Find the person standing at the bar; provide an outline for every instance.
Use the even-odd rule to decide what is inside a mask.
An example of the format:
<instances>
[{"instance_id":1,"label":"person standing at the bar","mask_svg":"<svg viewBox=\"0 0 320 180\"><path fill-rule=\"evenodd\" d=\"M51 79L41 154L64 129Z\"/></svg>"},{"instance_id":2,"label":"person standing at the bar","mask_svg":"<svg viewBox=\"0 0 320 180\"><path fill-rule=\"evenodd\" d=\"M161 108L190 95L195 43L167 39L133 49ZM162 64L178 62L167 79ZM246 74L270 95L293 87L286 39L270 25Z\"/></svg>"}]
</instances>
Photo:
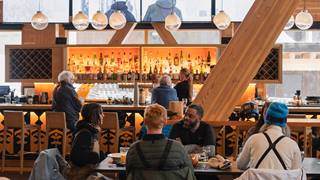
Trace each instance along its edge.
<instances>
[{"instance_id":1,"label":"person standing at the bar","mask_svg":"<svg viewBox=\"0 0 320 180\"><path fill-rule=\"evenodd\" d=\"M58 76L58 84L55 88L53 92L53 96L52 107L53 111L60 112L65 112L66 118L67 128L71 130L73 134L75 132L76 128L75 124L79 119L79 113L81 109L82 105L81 101L80 101L74 87L73 88L74 78L75 78L72 72L68 71L62 71Z\"/></svg>"},{"instance_id":2,"label":"person standing at the bar","mask_svg":"<svg viewBox=\"0 0 320 180\"><path fill-rule=\"evenodd\" d=\"M192 88L192 77L188 69L184 68L181 68L179 76L180 82L176 84L175 88L177 92L177 94L179 101L184 101L182 100L187 99L187 105L189 105L191 103L192 99L192 93L193 95Z\"/></svg>"}]
</instances>

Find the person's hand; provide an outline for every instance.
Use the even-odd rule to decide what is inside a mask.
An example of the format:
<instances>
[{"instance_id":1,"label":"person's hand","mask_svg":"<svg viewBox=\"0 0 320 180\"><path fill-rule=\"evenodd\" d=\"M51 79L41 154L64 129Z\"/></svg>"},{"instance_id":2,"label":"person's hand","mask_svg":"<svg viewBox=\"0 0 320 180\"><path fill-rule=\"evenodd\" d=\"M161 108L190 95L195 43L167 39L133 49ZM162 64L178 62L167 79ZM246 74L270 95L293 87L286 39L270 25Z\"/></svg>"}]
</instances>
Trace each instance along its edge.
<instances>
[{"instance_id":1,"label":"person's hand","mask_svg":"<svg viewBox=\"0 0 320 180\"><path fill-rule=\"evenodd\" d=\"M100 141L94 141L93 148L93 152L95 152L99 154L100 153L99 142Z\"/></svg>"}]
</instances>

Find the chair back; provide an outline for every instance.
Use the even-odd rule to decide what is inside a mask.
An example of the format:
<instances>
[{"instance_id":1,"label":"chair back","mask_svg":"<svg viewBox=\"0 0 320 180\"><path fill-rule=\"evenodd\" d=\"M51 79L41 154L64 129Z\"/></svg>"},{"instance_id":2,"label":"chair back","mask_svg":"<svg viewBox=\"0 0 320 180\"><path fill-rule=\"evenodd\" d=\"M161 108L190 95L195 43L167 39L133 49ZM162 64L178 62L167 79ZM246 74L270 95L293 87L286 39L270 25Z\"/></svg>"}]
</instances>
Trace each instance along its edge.
<instances>
[{"instance_id":1,"label":"chair back","mask_svg":"<svg viewBox=\"0 0 320 180\"><path fill-rule=\"evenodd\" d=\"M306 180L306 171L301 168L301 169L290 170L286 170L266 169L255 169L251 168L247 170L238 178L234 180L246 180L250 179L269 180L278 180L282 179L291 180Z\"/></svg>"},{"instance_id":2,"label":"chair back","mask_svg":"<svg viewBox=\"0 0 320 180\"><path fill-rule=\"evenodd\" d=\"M59 128L64 129L68 128L66 126L66 122L65 113L63 112L53 112L50 111L46 112L46 126L48 130L48 128L52 129Z\"/></svg>"},{"instance_id":3,"label":"chair back","mask_svg":"<svg viewBox=\"0 0 320 180\"><path fill-rule=\"evenodd\" d=\"M24 120L24 114L23 112L13 111L5 111L4 114L4 123L5 127L10 128L23 128L25 123Z\"/></svg>"},{"instance_id":4,"label":"chair back","mask_svg":"<svg viewBox=\"0 0 320 180\"><path fill-rule=\"evenodd\" d=\"M103 121L101 127L101 129L110 129L119 130L119 123L118 116L117 112L104 112L104 116Z\"/></svg>"},{"instance_id":5,"label":"chair back","mask_svg":"<svg viewBox=\"0 0 320 180\"><path fill-rule=\"evenodd\" d=\"M176 112L178 116L182 117L184 113L183 110L184 112L184 105L182 101L170 101L169 104L169 109L168 109L169 111Z\"/></svg>"}]
</instances>

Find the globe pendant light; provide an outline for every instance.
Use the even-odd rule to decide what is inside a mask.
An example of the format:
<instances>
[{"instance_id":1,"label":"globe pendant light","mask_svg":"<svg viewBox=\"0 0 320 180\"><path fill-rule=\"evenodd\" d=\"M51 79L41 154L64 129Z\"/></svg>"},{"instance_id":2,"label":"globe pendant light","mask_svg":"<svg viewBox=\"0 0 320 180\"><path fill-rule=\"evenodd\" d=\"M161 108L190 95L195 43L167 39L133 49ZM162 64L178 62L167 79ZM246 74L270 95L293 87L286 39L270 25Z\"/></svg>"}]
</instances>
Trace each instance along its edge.
<instances>
[{"instance_id":1,"label":"globe pendant light","mask_svg":"<svg viewBox=\"0 0 320 180\"><path fill-rule=\"evenodd\" d=\"M86 15L81 11L80 11L73 17L72 22L74 27L78 30L82 31L88 28L89 24L88 16Z\"/></svg>"},{"instance_id":2,"label":"globe pendant light","mask_svg":"<svg viewBox=\"0 0 320 180\"><path fill-rule=\"evenodd\" d=\"M220 30L224 30L228 28L231 22L230 17L222 10L220 10L218 14L214 16L213 21L213 22L218 29Z\"/></svg>"},{"instance_id":3,"label":"globe pendant light","mask_svg":"<svg viewBox=\"0 0 320 180\"><path fill-rule=\"evenodd\" d=\"M224 30L228 28L231 22L230 18L223 10L223 0L221 2L221 9L218 14L216 14L213 18L213 22L215 25L219 30Z\"/></svg>"},{"instance_id":4,"label":"globe pendant light","mask_svg":"<svg viewBox=\"0 0 320 180\"><path fill-rule=\"evenodd\" d=\"M289 30L290 29L294 26L295 20L293 15L292 15L287 23L284 28L284 30Z\"/></svg>"},{"instance_id":5,"label":"globe pendant light","mask_svg":"<svg viewBox=\"0 0 320 180\"><path fill-rule=\"evenodd\" d=\"M171 31L176 31L180 28L181 24L182 23L180 18L178 18L180 17L175 14L177 13L173 13L169 15L165 18L165 26L166 30Z\"/></svg>"},{"instance_id":6,"label":"globe pendant light","mask_svg":"<svg viewBox=\"0 0 320 180\"><path fill-rule=\"evenodd\" d=\"M37 30L44 30L48 25L48 20L47 16L43 14L40 10L40 0L39 1L39 9L33 17L32 16L31 23L32 27Z\"/></svg>"},{"instance_id":7,"label":"globe pendant light","mask_svg":"<svg viewBox=\"0 0 320 180\"><path fill-rule=\"evenodd\" d=\"M91 23L94 29L95 28L97 30L103 30L108 25L108 21L107 16L103 13L101 11L101 0L99 2L100 9L95 13L92 19L92 23Z\"/></svg>"},{"instance_id":8,"label":"globe pendant light","mask_svg":"<svg viewBox=\"0 0 320 180\"><path fill-rule=\"evenodd\" d=\"M119 10L115 11L111 14L111 15L109 19L109 23L112 28L116 30L120 30L121 29L125 26L127 21L126 22L126 18L123 13Z\"/></svg>"},{"instance_id":9,"label":"globe pendant light","mask_svg":"<svg viewBox=\"0 0 320 180\"><path fill-rule=\"evenodd\" d=\"M180 17L176 15L176 12L175 14L174 9L173 0L172 1L172 7L171 14L166 17L165 20L165 29L169 31L177 31L180 27L182 22L181 21Z\"/></svg>"},{"instance_id":10,"label":"globe pendant light","mask_svg":"<svg viewBox=\"0 0 320 180\"><path fill-rule=\"evenodd\" d=\"M312 15L307 11L309 10L306 10L306 3L304 0L304 9L296 15L295 22L296 26L300 29L302 30L306 30L310 28L311 27L313 23L313 19Z\"/></svg>"}]
</instances>

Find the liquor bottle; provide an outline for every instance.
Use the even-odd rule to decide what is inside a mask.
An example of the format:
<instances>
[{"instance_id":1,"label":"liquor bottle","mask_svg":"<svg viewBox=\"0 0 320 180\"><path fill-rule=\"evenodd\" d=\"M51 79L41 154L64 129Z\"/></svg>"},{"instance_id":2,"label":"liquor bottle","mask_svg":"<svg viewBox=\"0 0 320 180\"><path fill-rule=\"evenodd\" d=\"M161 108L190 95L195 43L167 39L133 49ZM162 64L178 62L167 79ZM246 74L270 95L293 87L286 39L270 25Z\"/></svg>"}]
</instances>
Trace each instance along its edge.
<instances>
[{"instance_id":1,"label":"liquor bottle","mask_svg":"<svg viewBox=\"0 0 320 180\"><path fill-rule=\"evenodd\" d=\"M211 62L211 58L210 51L208 51L207 60L207 66L209 66L210 68Z\"/></svg>"},{"instance_id":2,"label":"liquor bottle","mask_svg":"<svg viewBox=\"0 0 320 180\"><path fill-rule=\"evenodd\" d=\"M158 70L157 63L154 68L154 74L158 74Z\"/></svg>"},{"instance_id":3,"label":"liquor bottle","mask_svg":"<svg viewBox=\"0 0 320 180\"><path fill-rule=\"evenodd\" d=\"M110 65L113 66L114 66L115 61L114 52L112 50L111 57L110 62L111 60Z\"/></svg>"},{"instance_id":4,"label":"liquor bottle","mask_svg":"<svg viewBox=\"0 0 320 180\"><path fill-rule=\"evenodd\" d=\"M183 53L181 49L180 54L180 63L178 64L183 65L184 62Z\"/></svg>"},{"instance_id":5,"label":"liquor bottle","mask_svg":"<svg viewBox=\"0 0 320 180\"><path fill-rule=\"evenodd\" d=\"M174 59L174 64L175 66L179 66L179 58L177 53L176 52Z\"/></svg>"},{"instance_id":6,"label":"liquor bottle","mask_svg":"<svg viewBox=\"0 0 320 180\"><path fill-rule=\"evenodd\" d=\"M104 76L102 72L102 68L100 66L99 71L97 75L97 80L103 80L104 79L103 75Z\"/></svg>"},{"instance_id":7,"label":"liquor bottle","mask_svg":"<svg viewBox=\"0 0 320 180\"><path fill-rule=\"evenodd\" d=\"M160 67L159 74L162 75L163 73L163 66L161 64Z\"/></svg>"},{"instance_id":8,"label":"liquor bottle","mask_svg":"<svg viewBox=\"0 0 320 180\"><path fill-rule=\"evenodd\" d=\"M102 53L100 53L99 60L99 66L102 67L103 65L103 60L104 62L103 58Z\"/></svg>"},{"instance_id":9,"label":"liquor bottle","mask_svg":"<svg viewBox=\"0 0 320 180\"><path fill-rule=\"evenodd\" d=\"M134 75L135 79L135 80L139 80L140 78L140 76L138 70L136 70Z\"/></svg>"},{"instance_id":10,"label":"liquor bottle","mask_svg":"<svg viewBox=\"0 0 320 180\"><path fill-rule=\"evenodd\" d=\"M149 77L146 79L151 80L152 78L152 68L150 64L150 67L149 72L147 77Z\"/></svg>"},{"instance_id":11,"label":"liquor bottle","mask_svg":"<svg viewBox=\"0 0 320 180\"><path fill-rule=\"evenodd\" d=\"M196 70L196 75L195 73L194 79L198 81L199 79L200 81L200 75L198 70Z\"/></svg>"}]
</instances>

